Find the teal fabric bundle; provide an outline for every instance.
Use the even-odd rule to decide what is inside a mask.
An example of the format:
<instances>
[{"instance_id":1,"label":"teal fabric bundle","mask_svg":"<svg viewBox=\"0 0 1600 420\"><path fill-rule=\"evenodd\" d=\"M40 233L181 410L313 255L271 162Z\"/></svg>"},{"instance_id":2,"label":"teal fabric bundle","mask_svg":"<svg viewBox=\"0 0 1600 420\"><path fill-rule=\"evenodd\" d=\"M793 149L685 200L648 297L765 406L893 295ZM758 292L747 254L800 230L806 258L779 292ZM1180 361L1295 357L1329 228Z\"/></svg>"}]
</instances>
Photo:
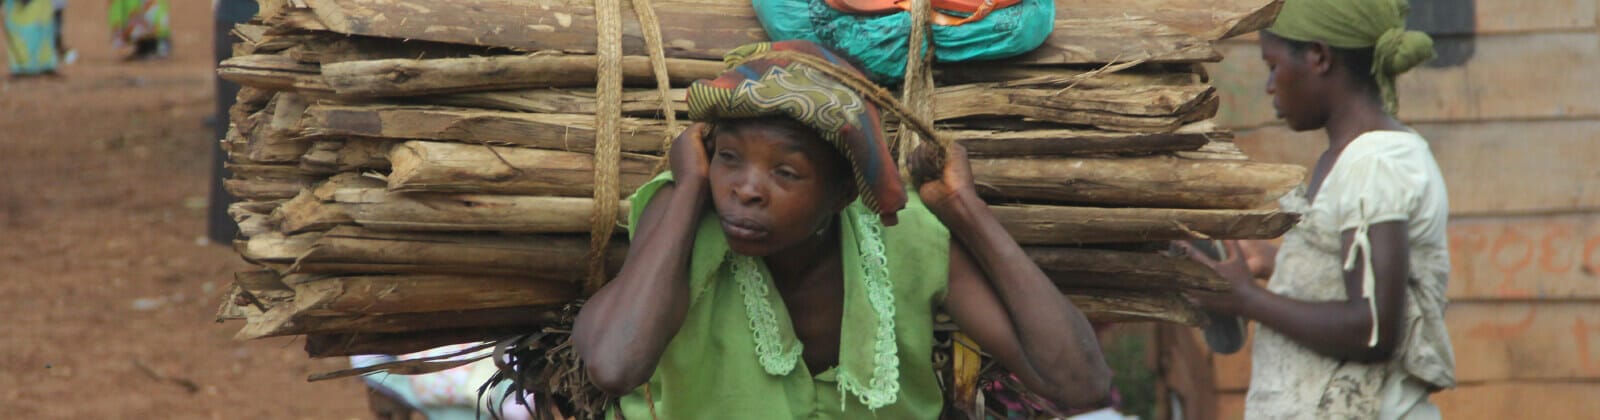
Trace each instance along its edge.
<instances>
[{"instance_id":1,"label":"teal fabric bundle","mask_svg":"<svg viewBox=\"0 0 1600 420\"><path fill-rule=\"evenodd\" d=\"M882 84L898 83L904 76L908 56L911 25L909 12L873 16L853 15L834 10L823 0L753 0L754 10L772 41L807 40L827 47L858 60L873 80ZM981 20L958 26L933 25L932 35L936 60L942 62L958 62L1002 59L1027 53L1044 43L1054 26L1055 9L1053 0L1023 0L1016 5L993 11Z\"/></svg>"}]
</instances>

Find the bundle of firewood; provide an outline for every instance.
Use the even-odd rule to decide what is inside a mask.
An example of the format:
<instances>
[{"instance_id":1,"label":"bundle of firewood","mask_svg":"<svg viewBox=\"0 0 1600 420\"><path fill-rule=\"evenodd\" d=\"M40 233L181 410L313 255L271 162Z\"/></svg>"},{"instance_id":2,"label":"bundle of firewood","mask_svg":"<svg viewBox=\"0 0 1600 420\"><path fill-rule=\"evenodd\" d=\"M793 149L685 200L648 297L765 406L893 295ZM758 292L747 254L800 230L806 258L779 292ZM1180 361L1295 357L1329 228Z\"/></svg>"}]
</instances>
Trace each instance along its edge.
<instances>
[{"instance_id":1,"label":"bundle of firewood","mask_svg":"<svg viewBox=\"0 0 1600 420\"><path fill-rule=\"evenodd\" d=\"M485 340L563 323L563 306L581 298L589 264L597 110L594 6L590 3L546 0L263 0L256 20L236 28L235 57L220 63L220 75L244 86L230 116L233 130L221 143L230 156L228 190L243 200L229 209L242 228L236 250L260 270L239 273L220 317L247 320L241 338L306 334L312 356L408 352L444 344ZM933 118L938 130L969 149L977 182L1005 226L1070 298L1094 320L1202 322L1180 292L1227 287L1210 269L1164 252L1170 239L1276 238L1297 220L1272 204L1305 176L1299 167L1249 162L1231 143L1230 133L1210 123L1220 101L1198 63L1220 60L1212 42L1262 27L1277 10L1276 0L1237 0L1233 9L1183 7L1185 0L1157 0L1099 5L1060 0L1057 27L1045 45L1030 54L1001 62L937 64ZM675 113L686 110L683 86L723 71L722 52L766 38L747 0L684 0L656 4L671 88L666 99ZM671 135L638 23L629 18L623 32L621 201L655 173ZM619 268L628 243L620 228L607 264Z\"/></svg>"}]
</instances>

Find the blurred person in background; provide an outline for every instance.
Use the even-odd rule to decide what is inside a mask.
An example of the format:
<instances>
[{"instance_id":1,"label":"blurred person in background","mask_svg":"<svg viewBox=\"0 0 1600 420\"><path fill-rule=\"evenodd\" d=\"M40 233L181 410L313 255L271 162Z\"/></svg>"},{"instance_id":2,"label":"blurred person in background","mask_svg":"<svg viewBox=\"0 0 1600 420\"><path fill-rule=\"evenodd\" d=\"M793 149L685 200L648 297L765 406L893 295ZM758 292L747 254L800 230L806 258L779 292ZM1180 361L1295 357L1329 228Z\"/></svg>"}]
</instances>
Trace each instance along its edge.
<instances>
[{"instance_id":1,"label":"blurred person in background","mask_svg":"<svg viewBox=\"0 0 1600 420\"><path fill-rule=\"evenodd\" d=\"M165 58L170 54L170 8L167 0L108 0L108 21L112 32L114 49L120 49L131 46L134 51L126 58L130 60L139 60Z\"/></svg>"},{"instance_id":2,"label":"blurred person in background","mask_svg":"<svg viewBox=\"0 0 1600 420\"><path fill-rule=\"evenodd\" d=\"M498 418L509 420L524 420L532 418L530 408L504 396L510 382L504 382L484 393L481 401L478 393L479 387L498 371L492 359L485 358L468 364L437 372L418 375L403 375L380 372L371 373L362 378L369 391L369 405L377 419L409 419L412 412L421 412L428 420L469 420L495 418L485 407L499 408ZM475 342L441 347L400 356L382 355L359 355L350 357L352 366L359 368L397 361L442 356L459 353L477 345ZM473 353L455 357L471 357Z\"/></svg>"},{"instance_id":3,"label":"blurred person in background","mask_svg":"<svg viewBox=\"0 0 1600 420\"><path fill-rule=\"evenodd\" d=\"M60 15L52 1L40 0L0 0L0 31L4 31L8 65L11 77L35 75L55 75L59 60Z\"/></svg>"}]
</instances>

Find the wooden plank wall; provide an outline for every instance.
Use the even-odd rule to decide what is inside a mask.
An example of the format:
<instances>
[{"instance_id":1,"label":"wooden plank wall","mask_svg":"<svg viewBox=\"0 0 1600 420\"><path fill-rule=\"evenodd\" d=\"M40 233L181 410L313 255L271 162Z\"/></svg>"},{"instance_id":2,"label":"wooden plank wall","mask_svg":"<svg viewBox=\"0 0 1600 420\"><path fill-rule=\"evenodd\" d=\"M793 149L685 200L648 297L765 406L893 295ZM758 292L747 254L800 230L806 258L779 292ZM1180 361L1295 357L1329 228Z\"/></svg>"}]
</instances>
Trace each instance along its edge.
<instances>
[{"instance_id":1,"label":"wooden plank wall","mask_svg":"<svg viewBox=\"0 0 1600 420\"><path fill-rule=\"evenodd\" d=\"M1413 0L1412 26L1433 33L1442 58L1399 79L1400 117L1428 138L1449 185L1452 215L1449 232L1452 263L1447 320L1456 354L1459 388L1432 396L1447 418L1586 418L1600 411L1600 223L1600 79L1600 0ZM1264 93L1265 73L1253 35L1228 42L1222 50L1227 59L1209 69L1225 100L1219 119L1239 132L1238 144L1258 160L1311 165L1326 146L1322 133L1293 133L1274 120L1269 96ZM1250 369L1248 352L1213 358L1223 419L1241 418Z\"/></svg>"}]
</instances>

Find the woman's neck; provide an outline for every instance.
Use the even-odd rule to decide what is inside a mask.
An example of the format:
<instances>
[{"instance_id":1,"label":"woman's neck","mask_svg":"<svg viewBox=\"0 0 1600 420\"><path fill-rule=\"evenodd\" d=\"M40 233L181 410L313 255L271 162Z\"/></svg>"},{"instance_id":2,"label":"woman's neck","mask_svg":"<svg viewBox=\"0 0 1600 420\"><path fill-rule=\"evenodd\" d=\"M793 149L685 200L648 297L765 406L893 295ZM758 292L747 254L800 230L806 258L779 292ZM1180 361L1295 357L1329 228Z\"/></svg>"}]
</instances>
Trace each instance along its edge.
<instances>
[{"instance_id":1,"label":"woman's neck","mask_svg":"<svg viewBox=\"0 0 1600 420\"><path fill-rule=\"evenodd\" d=\"M1367 132L1383 130L1402 130L1406 128L1385 111L1380 101L1369 97L1363 92L1353 92L1361 96L1335 99L1335 104L1323 128L1328 138L1329 152L1336 155L1356 138Z\"/></svg>"},{"instance_id":2,"label":"woman's neck","mask_svg":"<svg viewBox=\"0 0 1600 420\"><path fill-rule=\"evenodd\" d=\"M764 260L773 276L774 283L781 290L799 286L793 283L807 278L812 271L825 266L828 259L838 258L840 253L838 218L834 218L819 233L800 243L769 256Z\"/></svg>"}]
</instances>

